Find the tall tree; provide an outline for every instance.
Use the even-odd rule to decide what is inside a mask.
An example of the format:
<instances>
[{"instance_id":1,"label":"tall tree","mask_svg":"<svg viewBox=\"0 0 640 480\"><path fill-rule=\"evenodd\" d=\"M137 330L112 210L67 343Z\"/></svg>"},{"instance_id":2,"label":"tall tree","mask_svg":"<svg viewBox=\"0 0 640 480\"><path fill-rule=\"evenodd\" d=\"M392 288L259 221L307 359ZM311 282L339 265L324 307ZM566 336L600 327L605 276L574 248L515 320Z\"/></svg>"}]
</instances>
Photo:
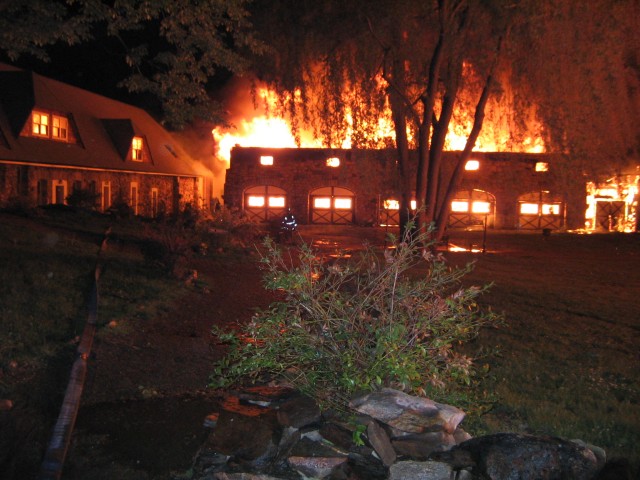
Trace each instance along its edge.
<instances>
[{"instance_id":1,"label":"tall tree","mask_svg":"<svg viewBox=\"0 0 640 480\"><path fill-rule=\"evenodd\" d=\"M207 90L208 84L221 71L240 74L248 67L247 54L262 53L264 46L254 36L247 8L248 0L203 1L193 0L114 0L19 0L15 1L0 1L0 51L13 61L26 54L47 61L49 46L62 42L72 46L92 40L110 39L118 48L121 60L129 66L131 75L121 80L121 85L132 92L149 92L157 98L162 106L165 122L173 126L181 126L196 117L220 119L220 113L212 103Z\"/></svg>"},{"instance_id":2,"label":"tall tree","mask_svg":"<svg viewBox=\"0 0 640 480\"><path fill-rule=\"evenodd\" d=\"M335 118L352 118L349 128L356 129L358 125L375 125L380 114L390 115L394 123L400 197L401 225L407 221L412 194L412 179L416 172L415 195L418 204L420 226L435 223L437 237L442 236L448 218L450 201L482 127L485 106L492 90L494 73L513 10L511 2L491 1L441 0L424 2L379 0L373 1L324 2L320 5L298 4L297 8L285 0L273 9L266 24L274 28L264 33L273 41L276 61L265 66L263 76L278 89L289 111L314 123L319 131L341 132L346 129L335 123ZM453 176L447 184L440 183L443 154L450 125L463 95L476 101L468 104L475 112L465 148L457 158ZM416 148L418 157L417 173L409 160L410 148ZM328 115L312 110L318 103L334 115ZM355 146L368 146L365 132ZM287 24L291 25L283 36L279 31Z\"/></svg>"},{"instance_id":3,"label":"tall tree","mask_svg":"<svg viewBox=\"0 0 640 480\"><path fill-rule=\"evenodd\" d=\"M596 105L611 116L626 95L618 89L628 84L617 78L615 86L606 82L622 74L618 68L638 50L628 49L625 61L620 53L609 57L603 54L619 40L628 46L627 38L638 33L629 27L630 18L636 18L633 0L598 0L588 8L579 0L435 0L420 2L413 0L348 0L319 2L282 0L263 5L259 13L264 37L272 43L275 56L266 58L259 75L279 91L283 109L300 122L311 123L329 146L339 146L343 132L356 131L360 135L352 135L355 147L370 147L366 128L376 124L376 118L386 114L394 121L402 221L409 210L413 169L409 160L409 148L417 151L416 200L421 208L420 225L435 224L437 239L443 234L447 224L451 200L458 187L464 167L475 146L490 104L506 112L511 145L524 140L533 120L541 121L545 127L535 135L544 135L546 148L574 159L593 147L593 138L585 132L595 126L609 132L612 125L602 118L595 122ZM454 173L442 182L443 154L452 126L466 120L466 143L449 168ZM612 39L606 32L618 21L627 26ZM619 143L628 147L634 140L628 135ZM621 117L629 120L634 115L628 107ZM596 70L598 83L592 83Z\"/></svg>"}]
</instances>

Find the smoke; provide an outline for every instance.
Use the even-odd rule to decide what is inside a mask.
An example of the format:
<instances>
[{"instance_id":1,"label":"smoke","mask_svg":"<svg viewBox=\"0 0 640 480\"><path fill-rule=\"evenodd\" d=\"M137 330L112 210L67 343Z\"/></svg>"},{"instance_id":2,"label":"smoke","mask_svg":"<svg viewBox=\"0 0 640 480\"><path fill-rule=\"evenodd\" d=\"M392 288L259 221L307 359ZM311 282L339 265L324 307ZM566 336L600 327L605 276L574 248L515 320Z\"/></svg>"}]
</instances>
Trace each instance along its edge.
<instances>
[{"instance_id":1,"label":"smoke","mask_svg":"<svg viewBox=\"0 0 640 480\"><path fill-rule=\"evenodd\" d=\"M194 160L193 165L200 175L211 180L212 196L221 198L224 187L225 175L227 166L226 162L218 160L215 155L215 147L211 132L212 124L201 121L195 123L181 131L172 132L172 136L176 139L189 156Z\"/></svg>"}]
</instances>

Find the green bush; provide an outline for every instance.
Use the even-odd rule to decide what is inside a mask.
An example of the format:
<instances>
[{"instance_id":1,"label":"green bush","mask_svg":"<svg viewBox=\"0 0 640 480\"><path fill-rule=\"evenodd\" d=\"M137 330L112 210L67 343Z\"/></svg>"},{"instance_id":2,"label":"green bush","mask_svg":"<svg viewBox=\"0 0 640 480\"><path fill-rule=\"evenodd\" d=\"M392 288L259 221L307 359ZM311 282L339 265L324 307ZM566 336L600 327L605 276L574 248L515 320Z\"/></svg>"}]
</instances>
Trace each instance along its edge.
<instances>
[{"instance_id":1,"label":"green bush","mask_svg":"<svg viewBox=\"0 0 640 480\"><path fill-rule=\"evenodd\" d=\"M264 242L263 264L265 268L264 282L268 289L281 291L284 298L258 314L238 332L213 330L229 347L227 355L215 364L211 386L222 387L248 380L257 381L278 378L316 399L321 406L343 409L354 394L389 387L438 399L446 390L469 385L474 375L473 360L453 348L476 336L481 327L498 324L500 318L477 307L476 300L486 287L461 288L461 280L471 267L451 269L425 245L426 237L416 235L399 239L391 238L395 247L378 253L371 247L350 258L344 256L328 261L304 244L295 258L289 257L268 238Z\"/></svg>"}]
</instances>

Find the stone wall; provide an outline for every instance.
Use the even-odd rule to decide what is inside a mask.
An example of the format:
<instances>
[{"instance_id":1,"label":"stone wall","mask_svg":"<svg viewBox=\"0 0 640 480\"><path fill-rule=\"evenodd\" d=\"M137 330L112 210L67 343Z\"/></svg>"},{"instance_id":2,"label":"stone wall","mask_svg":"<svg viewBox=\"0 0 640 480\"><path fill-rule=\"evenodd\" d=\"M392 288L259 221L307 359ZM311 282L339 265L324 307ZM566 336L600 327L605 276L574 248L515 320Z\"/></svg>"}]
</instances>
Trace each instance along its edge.
<instances>
[{"instance_id":1,"label":"stone wall","mask_svg":"<svg viewBox=\"0 0 640 480\"><path fill-rule=\"evenodd\" d=\"M379 223L383 200L399 197L395 150L296 149L247 148L236 147L232 150L230 167L227 171L223 202L232 209L244 209L244 193L247 188L264 185L275 186L286 191L288 204L302 224L313 223L310 194L313 190L324 187L341 187L352 191L354 195L353 223L360 225L370 225ZM542 191L546 197L562 203L560 227L575 228L582 226L584 219L584 186L578 178L572 186L562 185L551 164L546 172L536 171L536 163L550 161L543 155L499 153L474 153L472 158L480 161L480 168L476 171L465 171L460 191L482 190L494 199L494 209L488 222L489 227L504 229L522 228L522 220L519 215L519 200L525 195L540 195ZM446 152L441 176L446 180L451 174L457 152ZM273 156L273 165L260 165L260 156ZM327 166L327 158L336 157L341 161L338 167ZM415 151L413 155L413 169L415 173Z\"/></svg>"},{"instance_id":2,"label":"stone wall","mask_svg":"<svg viewBox=\"0 0 640 480\"><path fill-rule=\"evenodd\" d=\"M152 189L157 189L158 195L157 213L165 213L170 214L184 207L187 203L198 204L200 195L198 180L192 177L176 177L168 175L153 175L134 173L84 170L68 168L64 169L39 166L0 164L0 207L5 207L13 203L19 203L25 206L43 205L56 202L54 189L57 185L64 186L65 197L71 194L75 183L83 189L94 189L98 196L95 207L99 211L101 207L102 182L110 182L112 205L121 202L131 205L131 182L138 183L138 215L153 217L152 200ZM45 182L48 189L44 198L40 191L39 182Z\"/></svg>"}]
</instances>

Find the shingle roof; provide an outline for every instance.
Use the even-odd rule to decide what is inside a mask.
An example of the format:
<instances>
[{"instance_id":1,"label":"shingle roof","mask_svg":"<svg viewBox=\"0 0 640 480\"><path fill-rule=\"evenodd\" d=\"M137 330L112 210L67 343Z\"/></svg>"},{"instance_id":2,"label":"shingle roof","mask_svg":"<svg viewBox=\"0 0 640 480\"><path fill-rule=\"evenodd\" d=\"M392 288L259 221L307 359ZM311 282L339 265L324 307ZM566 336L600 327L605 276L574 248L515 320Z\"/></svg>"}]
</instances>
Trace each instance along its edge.
<instances>
[{"instance_id":1,"label":"shingle roof","mask_svg":"<svg viewBox=\"0 0 640 480\"><path fill-rule=\"evenodd\" d=\"M0 140L0 160L42 164L65 167L75 167L189 176L198 176L194 161L164 128L142 109L89 92L0 62ZM19 135L34 108L56 112L67 116L74 122L79 142L70 143ZM151 163L127 160L126 155L134 135L143 137L151 157Z\"/></svg>"}]
</instances>

